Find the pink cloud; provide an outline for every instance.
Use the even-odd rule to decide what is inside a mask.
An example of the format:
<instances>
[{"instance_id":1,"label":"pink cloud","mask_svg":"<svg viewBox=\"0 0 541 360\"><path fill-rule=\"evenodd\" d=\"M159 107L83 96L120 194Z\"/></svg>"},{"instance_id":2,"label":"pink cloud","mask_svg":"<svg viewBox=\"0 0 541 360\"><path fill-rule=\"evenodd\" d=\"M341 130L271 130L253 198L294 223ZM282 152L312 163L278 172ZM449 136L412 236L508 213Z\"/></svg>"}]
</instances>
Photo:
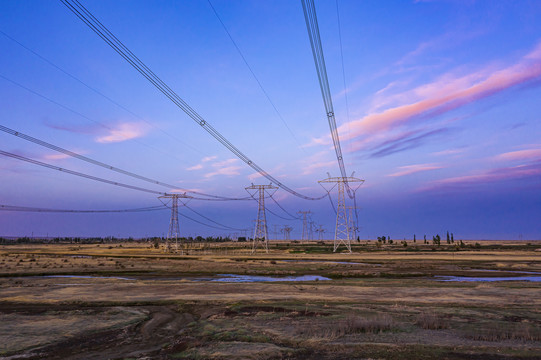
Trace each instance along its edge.
<instances>
[{"instance_id":1,"label":"pink cloud","mask_svg":"<svg viewBox=\"0 0 541 360\"><path fill-rule=\"evenodd\" d=\"M444 167L433 164L418 164L414 165L411 165L398 167L402 170L386 176L393 177L398 177L412 174L420 172L434 170L443 168Z\"/></svg>"},{"instance_id":2,"label":"pink cloud","mask_svg":"<svg viewBox=\"0 0 541 360\"><path fill-rule=\"evenodd\" d=\"M541 159L541 149L526 149L528 150L523 150L504 153L496 156L496 160L510 161L523 160L537 160Z\"/></svg>"},{"instance_id":3,"label":"pink cloud","mask_svg":"<svg viewBox=\"0 0 541 360\"><path fill-rule=\"evenodd\" d=\"M203 165L202 164L199 164L192 166L188 168L186 168L186 170L191 171L198 170L203 168Z\"/></svg>"},{"instance_id":4,"label":"pink cloud","mask_svg":"<svg viewBox=\"0 0 541 360\"><path fill-rule=\"evenodd\" d=\"M96 140L99 143L109 143L120 142L137 138L144 136L148 131L148 125L140 122L127 122L125 123L120 123L115 127L108 130L108 134L97 137Z\"/></svg>"},{"instance_id":5,"label":"pink cloud","mask_svg":"<svg viewBox=\"0 0 541 360\"><path fill-rule=\"evenodd\" d=\"M233 164L238 163L239 159L232 158L223 161L212 164L212 167L216 169L215 171L205 174L204 177L208 179L209 178L219 175L232 176L239 175L242 167Z\"/></svg>"},{"instance_id":6,"label":"pink cloud","mask_svg":"<svg viewBox=\"0 0 541 360\"><path fill-rule=\"evenodd\" d=\"M511 180L527 179L529 178L538 179L541 174L541 163L538 163L508 167L494 169L477 174L468 175L443 179L434 181L419 190L420 191L428 191L440 189L458 188L463 187L481 185Z\"/></svg>"},{"instance_id":7,"label":"pink cloud","mask_svg":"<svg viewBox=\"0 0 541 360\"><path fill-rule=\"evenodd\" d=\"M498 70L490 67L459 77L450 74L446 74L436 81L422 86L405 93L393 96L407 98L416 97L418 100L408 104L393 107L377 113L371 113L356 121L352 121L349 125L350 132L348 134L348 126L342 125L339 129L340 134L345 134L344 139L352 139L376 133L389 131L405 124L413 118L423 115L428 115L436 113L440 114L487 97L507 89L541 77L541 42L534 50L525 56L516 64Z\"/></svg>"}]
</instances>

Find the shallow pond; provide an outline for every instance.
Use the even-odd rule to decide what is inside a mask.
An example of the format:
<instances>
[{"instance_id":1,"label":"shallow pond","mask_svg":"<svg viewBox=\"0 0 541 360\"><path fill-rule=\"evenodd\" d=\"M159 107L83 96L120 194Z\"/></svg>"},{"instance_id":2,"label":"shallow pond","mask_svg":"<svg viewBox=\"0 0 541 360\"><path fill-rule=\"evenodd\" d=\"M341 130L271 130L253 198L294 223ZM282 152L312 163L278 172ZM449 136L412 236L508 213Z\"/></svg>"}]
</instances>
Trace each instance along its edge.
<instances>
[{"instance_id":1,"label":"shallow pond","mask_svg":"<svg viewBox=\"0 0 541 360\"><path fill-rule=\"evenodd\" d=\"M328 281L332 279L317 275L306 275L294 277L281 277L259 276L246 275L228 274L218 274L219 278L214 278L209 281L222 282L288 282L311 281Z\"/></svg>"},{"instance_id":2,"label":"shallow pond","mask_svg":"<svg viewBox=\"0 0 541 360\"><path fill-rule=\"evenodd\" d=\"M537 282L541 282L541 276L537 276L503 277L476 277L454 276L436 276L437 280L441 281L454 282L488 282L511 281L522 281Z\"/></svg>"}]
</instances>

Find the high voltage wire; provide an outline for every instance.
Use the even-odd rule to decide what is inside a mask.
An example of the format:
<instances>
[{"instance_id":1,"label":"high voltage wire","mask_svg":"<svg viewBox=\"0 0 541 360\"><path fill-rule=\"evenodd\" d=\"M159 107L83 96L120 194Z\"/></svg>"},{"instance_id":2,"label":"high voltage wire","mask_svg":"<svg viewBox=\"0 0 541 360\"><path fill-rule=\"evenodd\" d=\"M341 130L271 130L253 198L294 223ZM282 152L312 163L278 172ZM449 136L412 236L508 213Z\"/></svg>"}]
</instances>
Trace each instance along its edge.
<instances>
[{"instance_id":1,"label":"high voltage wire","mask_svg":"<svg viewBox=\"0 0 541 360\"><path fill-rule=\"evenodd\" d=\"M0 150L0 155L31 163L37 165L59 171L65 173L85 178L96 181L113 185L139 191L150 193L157 195L167 195L167 193L161 192L140 187L126 184L105 179L86 174L79 172L48 164L40 161L31 159L23 156Z\"/></svg>"},{"instance_id":2,"label":"high voltage wire","mask_svg":"<svg viewBox=\"0 0 541 360\"><path fill-rule=\"evenodd\" d=\"M331 94L320 36L318 23L314 4L312 0L301 0L302 4L307 28L317 73L322 95L328 121L338 163L342 177L347 178L340 142L338 131L337 129ZM352 192L347 181L345 183L349 198L353 196Z\"/></svg>"},{"instance_id":3,"label":"high voltage wire","mask_svg":"<svg viewBox=\"0 0 541 360\"><path fill-rule=\"evenodd\" d=\"M29 92L37 96L58 106L81 117L98 125L108 130L113 131L114 129L77 111L45 96L13 80L8 78L0 73L0 78L1 78ZM136 142L153 150L163 154L174 158L178 160L181 160L177 157L136 139L132 140Z\"/></svg>"},{"instance_id":4,"label":"high voltage wire","mask_svg":"<svg viewBox=\"0 0 541 360\"><path fill-rule=\"evenodd\" d=\"M158 130L166 135L197 152L204 155L202 152L186 143L179 138L169 133L143 118L111 98L94 88L84 82L75 76L71 74L54 63L15 39L1 30L0 29L0 34L4 35L7 38L34 55L51 66L55 68L69 77L78 82L93 92L99 95L104 98L111 103L124 110L133 116L139 119Z\"/></svg>"},{"instance_id":5,"label":"high voltage wire","mask_svg":"<svg viewBox=\"0 0 541 360\"><path fill-rule=\"evenodd\" d=\"M183 202L183 207L184 207L201 217L213 223L222 227L221 229L224 230L230 230L243 231L248 229L242 229L231 227L227 225L225 225L213 220L206 216L196 211ZM169 202L165 203L160 197L159 199L163 205L169 208L171 208L168 204ZM199 222L199 223L204 225L206 226L210 226L210 225ZM186 200L191 200L191 197ZM189 218L192 220L194 219Z\"/></svg>"},{"instance_id":6,"label":"high voltage wire","mask_svg":"<svg viewBox=\"0 0 541 360\"><path fill-rule=\"evenodd\" d=\"M245 64L262 91L265 96L273 108L277 115L283 123L299 147L304 153L302 146L297 138L281 114L267 92L251 67L237 44L230 33L210 0L208 2L214 13L236 49Z\"/></svg>"},{"instance_id":7,"label":"high voltage wire","mask_svg":"<svg viewBox=\"0 0 541 360\"><path fill-rule=\"evenodd\" d=\"M155 74L98 20L82 5L76 0L59 0L69 9L92 30L131 65L160 91L199 125L241 160L260 174L283 189L298 197L309 200L318 200L328 195L326 194L320 197L311 197L301 194L290 188L268 173L255 163L236 147L212 126L180 97L164 82Z\"/></svg>"},{"instance_id":8,"label":"high voltage wire","mask_svg":"<svg viewBox=\"0 0 541 360\"><path fill-rule=\"evenodd\" d=\"M0 204L0 211L28 212L36 212L59 213L116 213L139 212L143 212L163 210L167 210L167 208L162 205L147 207L130 209L110 210L78 210L56 209L29 207L9 205Z\"/></svg>"},{"instance_id":9,"label":"high voltage wire","mask_svg":"<svg viewBox=\"0 0 541 360\"><path fill-rule=\"evenodd\" d=\"M0 131L10 134L25 140L50 149L92 164L98 166L141 180L154 184L174 189L179 189L177 186L136 174L104 163L79 154L30 136L2 125L0 125ZM207 194L200 192L184 189L180 189L182 191L213 198L207 200L247 200L251 197L239 198L230 198ZM206 200L201 198L195 198L199 200Z\"/></svg>"}]
</instances>

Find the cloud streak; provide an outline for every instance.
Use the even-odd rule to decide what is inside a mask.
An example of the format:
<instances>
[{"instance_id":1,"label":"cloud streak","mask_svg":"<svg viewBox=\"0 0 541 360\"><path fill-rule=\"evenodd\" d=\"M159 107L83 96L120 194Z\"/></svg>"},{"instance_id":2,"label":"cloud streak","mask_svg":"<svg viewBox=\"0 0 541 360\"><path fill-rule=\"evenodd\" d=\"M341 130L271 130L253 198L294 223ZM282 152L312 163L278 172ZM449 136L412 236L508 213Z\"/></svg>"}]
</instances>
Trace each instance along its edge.
<instances>
[{"instance_id":1,"label":"cloud streak","mask_svg":"<svg viewBox=\"0 0 541 360\"><path fill-rule=\"evenodd\" d=\"M339 132L346 134L345 138L351 139L365 135L382 131L387 131L402 125L414 118L424 115L441 114L492 95L512 87L523 84L541 77L541 42L535 49L520 60L517 64L495 71L488 68L460 77L456 77L450 74L445 75L435 82L418 87L412 91L421 99L412 103L391 108L378 113L373 113L350 123L351 132L347 134L347 126L341 126Z\"/></svg>"},{"instance_id":2,"label":"cloud streak","mask_svg":"<svg viewBox=\"0 0 541 360\"><path fill-rule=\"evenodd\" d=\"M104 135L98 136L95 140L99 143L112 143L121 142L141 137L145 135L148 131L148 127L146 124L138 122L127 122L125 123L121 123L112 128L108 129L108 133Z\"/></svg>"},{"instance_id":3,"label":"cloud streak","mask_svg":"<svg viewBox=\"0 0 541 360\"><path fill-rule=\"evenodd\" d=\"M541 186L541 181L539 181L541 174L541 161L539 161L534 163L509 167L505 167L493 169L477 174L454 177L433 181L426 186L418 190L420 192L439 190L446 190L461 189L494 183L509 181L527 180L530 179L536 180Z\"/></svg>"},{"instance_id":4,"label":"cloud streak","mask_svg":"<svg viewBox=\"0 0 541 360\"><path fill-rule=\"evenodd\" d=\"M214 163L211 166L216 170L203 175L207 179L220 175L231 176L239 175L242 168L241 166L235 165L240 159L232 158L226 160Z\"/></svg>"},{"instance_id":5,"label":"cloud streak","mask_svg":"<svg viewBox=\"0 0 541 360\"><path fill-rule=\"evenodd\" d=\"M443 168L444 167L434 164L416 164L414 165L402 166L398 168L400 171L388 175L386 176L393 177L399 177L413 174L415 173L427 171L439 169Z\"/></svg>"}]
</instances>

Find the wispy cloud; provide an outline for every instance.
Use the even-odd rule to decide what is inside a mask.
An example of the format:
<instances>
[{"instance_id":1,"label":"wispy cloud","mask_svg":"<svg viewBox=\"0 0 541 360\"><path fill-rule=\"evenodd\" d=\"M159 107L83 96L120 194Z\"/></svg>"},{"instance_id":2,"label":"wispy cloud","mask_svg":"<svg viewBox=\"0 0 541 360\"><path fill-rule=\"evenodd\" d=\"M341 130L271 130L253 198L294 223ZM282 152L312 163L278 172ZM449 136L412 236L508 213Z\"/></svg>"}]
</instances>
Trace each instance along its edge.
<instances>
[{"instance_id":1,"label":"wispy cloud","mask_svg":"<svg viewBox=\"0 0 541 360\"><path fill-rule=\"evenodd\" d=\"M185 169L189 171L199 170L203 168L203 165L202 164L198 164L187 168Z\"/></svg>"},{"instance_id":2,"label":"wispy cloud","mask_svg":"<svg viewBox=\"0 0 541 360\"><path fill-rule=\"evenodd\" d=\"M302 171L302 175L309 175L322 168L326 168L327 169L332 166L336 164L336 160L325 160L329 158L329 151L322 151L310 156L309 158L305 160L303 166ZM309 164L305 166L304 164Z\"/></svg>"},{"instance_id":3,"label":"wispy cloud","mask_svg":"<svg viewBox=\"0 0 541 360\"><path fill-rule=\"evenodd\" d=\"M528 160L536 160L541 161L541 148L534 149L528 149L516 151L508 152L498 155L494 158L497 160L507 161Z\"/></svg>"},{"instance_id":4,"label":"wispy cloud","mask_svg":"<svg viewBox=\"0 0 541 360\"><path fill-rule=\"evenodd\" d=\"M94 140L99 143L112 143L125 141L141 137L145 135L148 131L148 125L141 122L124 122L126 123L121 123L109 129L108 130L107 134L99 136Z\"/></svg>"},{"instance_id":5,"label":"wispy cloud","mask_svg":"<svg viewBox=\"0 0 541 360\"><path fill-rule=\"evenodd\" d=\"M346 134L345 138L352 139L383 131L388 131L405 124L415 118L422 116L441 114L492 95L507 89L541 77L541 42L533 51L523 57L517 64L496 70L489 67L458 77L452 74L446 74L436 81L416 88L410 91L419 98L416 102L390 108L378 113L371 113L356 121L352 121L349 125L351 132L347 133L349 127L341 126L339 130L341 134Z\"/></svg>"},{"instance_id":6,"label":"wispy cloud","mask_svg":"<svg viewBox=\"0 0 541 360\"><path fill-rule=\"evenodd\" d=\"M541 175L541 161L530 164L498 168L475 174L448 178L434 181L419 189L420 192L436 190L446 190L461 189L493 183L508 181L524 180L531 179L538 180ZM537 182L541 185L541 180Z\"/></svg>"},{"instance_id":7,"label":"wispy cloud","mask_svg":"<svg viewBox=\"0 0 541 360\"><path fill-rule=\"evenodd\" d=\"M398 168L400 171L388 175L386 176L393 177L397 177L409 175L416 173L421 172L439 169L443 168L444 167L436 164L416 164L414 165L402 166Z\"/></svg>"},{"instance_id":8,"label":"wispy cloud","mask_svg":"<svg viewBox=\"0 0 541 360\"><path fill-rule=\"evenodd\" d=\"M205 157L201 160L203 163L211 161L216 159L218 157L216 156L209 156Z\"/></svg>"},{"instance_id":9,"label":"wispy cloud","mask_svg":"<svg viewBox=\"0 0 541 360\"><path fill-rule=\"evenodd\" d=\"M211 165L215 170L204 175L205 178L209 178L220 175L231 176L239 175L242 168L241 166L235 165L240 160L235 158L231 158L226 160L214 163Z\"/></svg>"}]
</instances>

